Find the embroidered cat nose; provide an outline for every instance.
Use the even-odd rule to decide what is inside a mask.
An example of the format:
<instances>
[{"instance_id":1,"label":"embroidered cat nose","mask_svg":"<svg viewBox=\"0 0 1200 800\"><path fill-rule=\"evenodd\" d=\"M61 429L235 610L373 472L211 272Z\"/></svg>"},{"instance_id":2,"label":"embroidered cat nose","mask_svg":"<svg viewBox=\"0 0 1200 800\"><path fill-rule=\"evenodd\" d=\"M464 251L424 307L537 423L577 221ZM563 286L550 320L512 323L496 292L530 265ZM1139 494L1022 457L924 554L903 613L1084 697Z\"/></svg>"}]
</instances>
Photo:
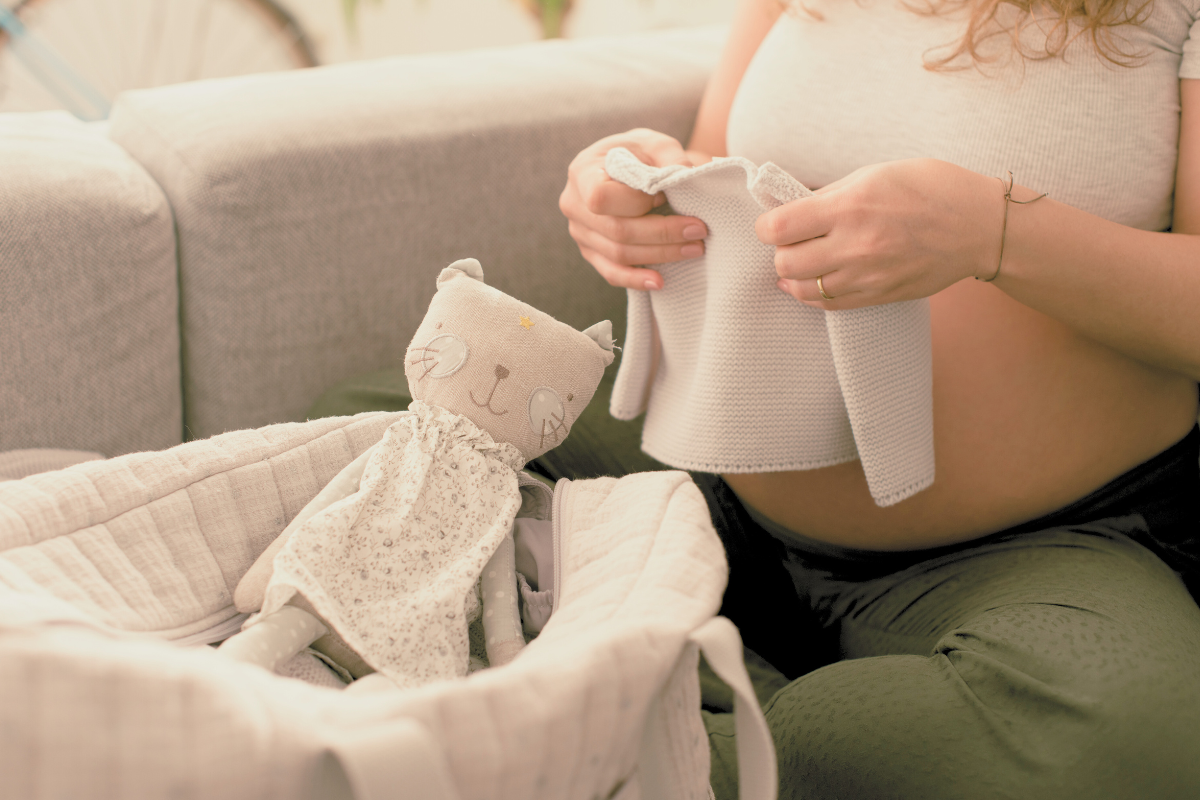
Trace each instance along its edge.
<instances>
[{"instance_id":1,"label":"embroidered cat nose","mask_svg":"<svg viewBox=\"0 0 1200 800\"><path fill-rule=\"evenodd\" d=\"M490 392L486 401L482 402L478 401L474 396L472 391L467 392L470 398L477 406L488 409L487 410L497 416L502 416L507 413L507 410L501 411L497 411L492 408L490 404L497 388L500 382L508 377L510 373L508 369L501 364L497 364L494 371L496 380Z\"/></svg>"}]
</instances>

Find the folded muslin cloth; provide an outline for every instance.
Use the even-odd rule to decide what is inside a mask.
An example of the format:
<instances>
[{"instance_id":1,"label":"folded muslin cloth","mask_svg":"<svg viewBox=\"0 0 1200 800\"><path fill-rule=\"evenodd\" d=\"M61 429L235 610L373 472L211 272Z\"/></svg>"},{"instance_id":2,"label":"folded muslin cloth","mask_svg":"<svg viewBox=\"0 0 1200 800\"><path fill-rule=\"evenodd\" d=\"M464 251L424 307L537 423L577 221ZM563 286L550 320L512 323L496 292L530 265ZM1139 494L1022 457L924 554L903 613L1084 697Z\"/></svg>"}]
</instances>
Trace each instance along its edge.
<instances>
[{"instance_id":1,"label":"folded muslin cloth","mask_svg":"<svg viewBox=\"0 0 1200 800\"><path fill-rule=\"evenodd\" d=\"M775 287L774 248L757 240L754 220L764 211L813 193L771 162L759 167L743 158L720 158L700 167L650 167L621 147L608 152L605 169L612 178L651 195L663 191L675 212L703 219L709 230L704 257L660 266L665 288L654 292L630 290L627 336L612 397L611 414L624 420L646 412L642 445L646 453L674 467L718 473L746 473L814 469L861 458L870 492L879 507L895 504L930 486L934 479L931 356L928 300L920 300L852 310L828 312L802 305Z\"/></svg>"}]
</instances>

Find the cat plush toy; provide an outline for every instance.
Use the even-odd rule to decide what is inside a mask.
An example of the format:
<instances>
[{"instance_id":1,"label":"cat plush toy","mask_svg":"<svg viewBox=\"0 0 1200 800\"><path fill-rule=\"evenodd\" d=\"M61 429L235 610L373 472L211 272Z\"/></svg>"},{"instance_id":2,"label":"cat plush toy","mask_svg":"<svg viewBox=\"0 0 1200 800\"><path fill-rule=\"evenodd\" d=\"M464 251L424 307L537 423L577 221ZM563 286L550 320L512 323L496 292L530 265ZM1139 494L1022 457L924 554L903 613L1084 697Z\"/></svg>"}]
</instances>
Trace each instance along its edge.
<instances>
[{"instance_id":1,"label":"cat plush toy","mask_svg":"<svg viewBox=\"0 0 1200 800\"><path fill-rule=\"evenodd\" d=\"M438 289L408 349L405 370L414 401L378 442L343 470L295 518L249 570L234 593L240 611L258 611L240 633L223 643L221 653L275 670L309 645L354 677L377 671L402 688L468 674L470 623L481 618L490 666L508 663L524 645L517 599L513 536L514 519L521 505L517 473L525 463L561 443L594 393L606 366L614 360L610 321L580 332L485 284L479 261L465 258L443 269L437 280Z\"/></svg>"}]
</instances>

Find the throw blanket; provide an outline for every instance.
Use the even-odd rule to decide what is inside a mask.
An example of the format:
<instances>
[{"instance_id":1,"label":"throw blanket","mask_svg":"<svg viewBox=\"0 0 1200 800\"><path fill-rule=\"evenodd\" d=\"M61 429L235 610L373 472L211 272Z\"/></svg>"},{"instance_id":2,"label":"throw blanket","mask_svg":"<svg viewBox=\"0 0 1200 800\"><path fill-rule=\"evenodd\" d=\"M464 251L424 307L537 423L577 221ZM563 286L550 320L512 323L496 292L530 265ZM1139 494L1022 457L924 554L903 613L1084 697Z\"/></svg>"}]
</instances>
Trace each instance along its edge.
<instances>
[{"instance_id":1,"label":"throw blanket","mask_svg":"<svg viewBox=\"0 0 1200 800\"><path fill-rule=\"evenodd\" d=\"M652 292L630 290L627 336L610 410L620 420L646 413L642 448L658 460L679 468L719 473L746 473L815 469L860 458L872 497L880 507L895 504L930 486L934 479L931 358L928 301L920 300L852 310L827 312L801 304L775 287L774 248L757 240L753 223L762 212L812 193L773 163L758 167L743 158L721 158L699 167L650 167L621 147L608 153L605 169L612 178L651 195L664 191L674 211L702 219L710 229L704 257L660 266L665 288Z\"/></svg>"},{"instance_id":2,"label":"throw blanket","mask_svg":"<svg viewBox=\"0 0 1200 800\"><path fill-rule=\"evenodd\" d=\"M525 462L519 450L511 444L496 442L469 419L415 400L407 413L389 427L363 472L359 491L329 506L298 528L276 556L262 611L264 617L281 608L297 591L362 659L402 688L466 675L469 649L468 622L479 614L480 601L476 585L487 562L510 534L521 502L516 472ZM508 598L499 598L516 609L515 582Z\"/></svg>"}]
</instances>

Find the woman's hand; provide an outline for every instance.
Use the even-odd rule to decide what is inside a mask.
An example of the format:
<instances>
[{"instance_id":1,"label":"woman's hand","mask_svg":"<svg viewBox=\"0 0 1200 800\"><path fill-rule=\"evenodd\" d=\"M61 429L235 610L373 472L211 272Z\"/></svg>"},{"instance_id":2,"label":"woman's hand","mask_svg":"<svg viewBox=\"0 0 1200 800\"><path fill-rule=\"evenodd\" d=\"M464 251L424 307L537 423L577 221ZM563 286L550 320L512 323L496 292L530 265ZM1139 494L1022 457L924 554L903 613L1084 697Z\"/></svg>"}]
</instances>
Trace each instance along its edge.
<instances>
[{"instance_id":1,"label":"woman's hand","mask_svg":"<svg viewBox=\"0 0 1200 800\"><path fill-rule=\"evenodd\" d=\"M762 242L776 246L775 264L781 289L807 305L829 310L841 310L927 297L967 277L991 278L998 264L1004 203L1002 186L996 180L935 159L910 159L865 167L815 192L816 196L792 202L759 216L755 231ZM823 299L817 281L820 276L822 289L834 300Z\"/></svg>"},{"instance_id":2,"label":"woman's hand","mask_svg":"<svg viewBox=\"0 0 1200 800\"><path fill-rule=\"evenodd\" d=\"M610 179L604 169L605 156L612 148L625 147L645 163L658 167L676 164L694 165L709 160L700 154L687 153L675 138L647 129L636 129L602 139L580 153L569 166L567 184L560 197L559 207L569 221L569 230L584 257L610 285L643 290L662 288L662 277L657 271L636 266L664 263L697 257L704 252L703 239L708 234L705 225L695 217L653 215L647 213L666 202L664 195L651 196Z\"/></svg>"}]
</instances>

